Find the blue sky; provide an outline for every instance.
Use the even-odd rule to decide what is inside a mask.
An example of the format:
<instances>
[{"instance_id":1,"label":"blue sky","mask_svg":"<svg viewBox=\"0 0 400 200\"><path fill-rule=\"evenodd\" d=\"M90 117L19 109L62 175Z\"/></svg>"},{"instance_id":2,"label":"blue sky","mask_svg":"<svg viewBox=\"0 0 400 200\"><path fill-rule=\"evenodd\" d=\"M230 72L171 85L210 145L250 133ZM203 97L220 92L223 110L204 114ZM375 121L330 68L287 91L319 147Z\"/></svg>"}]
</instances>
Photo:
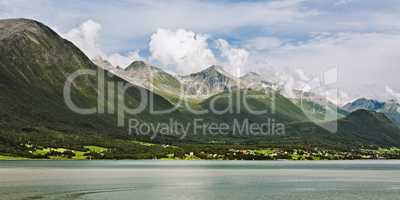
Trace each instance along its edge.
<instances>
[{"instance_id":1,"label":"blue sky","mask_svg":"<svg viewBox=\"0 0 400 200\"><path fill-rule=\"evenodd\" d=\"M362 96L389 98L395 96L394 91L400 91L400 81L397 77L400 71L400 62L398 50L400 43L400 0L306 0L256 1L224 0L220 1L182 0L163 1L151 0L118 0L110 1L72 0L68 1L48 0L36 0L34 4L29 0L0 0L0 18L22 17L36 19L50 26L63 36L77 44L84 52L92 57L99 54L118 63L127 63L134 59L143 59L175 73L187 73L204 68L213 63L223 65L227 69L240 68L242 72L254 71L267 73L272 70L290 73L301 71L310 76L321 73L332 68L338 68L338 86L348 95L347 99Z\"/></svg>"},{"instance_id":2,"label":"blue sky","mask_svg":"<svg viewBox=\"0 0 400 200\"><path fill-rule=\"evenodd\" d=\"M236 40L244 40L250 37L271 36L289 40L299 41L309 39L311 32L329 32L334 33L352 31L362 32L381 31L389 31L391 25L377 19L381 15L395 18L398 14L400 6L400 2L393 0L376 1L372 0L318 0L256 1L225 0L221 1L187 1L183 0L173 1L135 0L130 1L126 0L101 1L81 0L60 1L54 0L36 0L34 4L27 0L1 0L0 17L27 17L39 20L62 31L66 31L89 19L96 21L102 25L101 40L105 50L109 52L130 50L133 46L141 48L147 48L146 39L160 27L173 29L183 28L197 32L210 34L214 37L222 36ZM275 10L277 13L269 13L268 10ZM280 11L287 14L279 15ZM271 5L275 3L283 5Z\"/></svg>"}]
</instances>

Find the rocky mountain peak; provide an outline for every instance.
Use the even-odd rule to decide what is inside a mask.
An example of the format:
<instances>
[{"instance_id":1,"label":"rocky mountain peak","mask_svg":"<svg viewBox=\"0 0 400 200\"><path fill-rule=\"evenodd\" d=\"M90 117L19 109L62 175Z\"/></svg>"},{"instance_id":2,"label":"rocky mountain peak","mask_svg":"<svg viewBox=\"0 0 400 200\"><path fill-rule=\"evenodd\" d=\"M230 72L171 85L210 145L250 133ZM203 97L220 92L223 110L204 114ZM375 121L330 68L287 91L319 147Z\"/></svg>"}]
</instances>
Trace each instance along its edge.
<instances>
[{"instance_id":1,"label":"rocky mountain peak","mask_svg":"<svg viewBox=\"0 0 400 200\"><path fill-rule=\"evenodd\" d=\"M44 35L46 33L50 33L54 35L58 35L56 33L49 28L43 24L34 20L26 19L22 18L18 18L16 19L10 19L0 20L1 21L0 26L0 40L5 39L3 38L8 38L12 35L18 34L22 35L26 35L27 33Z\"/></svg>"},{"instance_id":2,"label":"rocky mountain peak","mask_svg":"<svg viewBox=\"0 0 400 200\"><path fill-rule=\"evenodd\" d=\"M220 73L225 72L222 66L214 65L211 66L204 70L205 71L212 71L219 72Z\"/></svg>"},{"instance_id":3,"label":"rocky mountain peak","mask_svg":"<svg viewBox=\"0 0 400 200\"><path fill-rule=\"evenodd\" d=\"M195 73L185 76L180 77L185 86L185 91L187 94L196 95L208 96L214 94L230 89L237 87L238 82L237 79L224 70L221 66L213 65L199 72Z\"/></svg>"},{"instance_id":4,"label":"rocky mountain peak","mask_svg":"<svg viewBox=\"0 0 400 200\"><path fill-rule=\"evenodd\" d=\"M230 78L233 78L232 75L231 75L223 69L223 67L217 65L213 65L199 72L188 75L189 76L194 77L211 78L217 78L222 76Z\"/></svg>"},{"instance_id":5,"label":"rocky mountain peak","mask_svg":"<svg viewBox=\"0 0 400 200\"><path fill-rule=\"evenodd\" d=\"M356 100L347 104L343 107L344 109L351 112L362 109L365 110L375 111L380 109L384 107L385 103L377 100L364 98L360 98Z\"/></svg>"}]
</instances>

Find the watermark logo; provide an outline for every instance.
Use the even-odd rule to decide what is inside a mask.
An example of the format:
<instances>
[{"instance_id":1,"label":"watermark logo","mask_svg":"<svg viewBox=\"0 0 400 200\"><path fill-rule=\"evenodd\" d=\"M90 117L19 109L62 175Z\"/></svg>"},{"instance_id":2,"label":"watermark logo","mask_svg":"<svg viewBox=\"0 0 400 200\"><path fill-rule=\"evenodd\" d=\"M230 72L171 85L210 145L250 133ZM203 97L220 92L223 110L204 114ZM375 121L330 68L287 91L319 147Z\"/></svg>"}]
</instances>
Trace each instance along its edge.
<instances>
[{"instance_id":1,"label":"watermark logo","mask_svg":"<svg viewBox=\"0 0 400 200\"><path fill-rule=\"evenodd\" d=\"M229 122L217 122L207 121L203 118L195 118L185 122L171 118L168 122L145 122L138 119L129 119L129 135L136 135L147 136L154 139L162 135L168 135L177 137L180 139L184 139L190 136L240 136L244 137L255 136L285 136L285 124L277 122L273 119L268 119L261 123L256 123L252 122L248 119L241 120L235 119Z\"/></svg>"},{"instance_id":2,"label":"watermark logo","mask_svg":"<svg viewBox=\"0 0 400 200\"><path fill-rule=\"evenodd\" d=\"M306 76L301 70L297 72L301 78L299 82L297 83L300 87L293 92L296 99L297 103L303 111L309 120L313 122L317 125L332 133L336 133L338 131L338 127L337 120L341 117L339 114L339 110L338 106L334 102L340 101L339 92L338 88L335 85L338 79L338 73L337 68L332 68L328 70L316 75L312 77Z\"/></svg>"},{"instance_id":3,"label":"watermark logo","mask_svg":"<svg viewBox=\"0 0 400 200\"><path fill-rule=\"evenodd\" d=\"M102 114L111 114L117 116L117 127L128 127L129 134L144 135L154 138L161 135L175 135L182 139L192 135L206 135L273 136L282 136L286 134L285 124L274 118L279 115L276 102L282 91L275 85L260 84L260 82L243 82L238 78L228 84L218 79L205 80L194 84L181 84L169 91L168 87L164 87L156 74L150 73L147 81L128 83L129 77L124 77L120 74L114 74L100 69L96 70L86 70L77 70L68 77L64 87L64 97L66 105L73 111L81 115ZM297 90L292 88L284 90L285 92L294 93L298 105L304 112L309 120L332 132L337 132L337 127L334 120L330 123L325 123L330 119L337 119L336 107L330 105L328 99L317 96L327 92L331 94L335 92L335 88L326 86L336 83L338 73L334 70L329 70L319 77L314 77L309 79L303 78L304 87ZM85 80L96 85L94 93L97 97L97 105L92 107L85 107L73 98L75 94L85 95L85 89L80 88ZM173 118L183 113L189 117ZM311 103L319 105L310 107ZM167 115L169 121L164 120ZM92 83L94 79L96 83ZM281 87L285 88L285 84Z\"/></svg>"}]
</instances>

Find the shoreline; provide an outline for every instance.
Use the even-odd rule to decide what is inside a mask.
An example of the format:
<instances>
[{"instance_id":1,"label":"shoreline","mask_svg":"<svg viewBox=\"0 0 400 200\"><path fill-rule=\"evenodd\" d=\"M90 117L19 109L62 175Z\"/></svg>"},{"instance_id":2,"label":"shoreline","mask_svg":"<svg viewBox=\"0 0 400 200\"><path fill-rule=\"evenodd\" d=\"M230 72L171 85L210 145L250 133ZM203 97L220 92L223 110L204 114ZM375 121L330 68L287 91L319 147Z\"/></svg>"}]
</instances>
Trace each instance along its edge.
<instances>
[{"instance_id":1,"label":"shoreline","mask_svg":"<svg viewBox=\"0 0 400 200\"><path fill-rule=\"evenodd\" d=\"M85 159L44 159L24 158L24 157L12 159L2 159L0 155L0 162L5 161L69 161L73 162L78 161L249 161L253 161L257 162L261 161L265 162L273 162L286 161L301 162L308 161L312 162L325 161L400 161L400 158L392 159L332 159L310 160L301 160L287 159L265 160L248 160L240 159L242 160L236 159L91 159L93 160Z\"/></svg>"}]
</instances>

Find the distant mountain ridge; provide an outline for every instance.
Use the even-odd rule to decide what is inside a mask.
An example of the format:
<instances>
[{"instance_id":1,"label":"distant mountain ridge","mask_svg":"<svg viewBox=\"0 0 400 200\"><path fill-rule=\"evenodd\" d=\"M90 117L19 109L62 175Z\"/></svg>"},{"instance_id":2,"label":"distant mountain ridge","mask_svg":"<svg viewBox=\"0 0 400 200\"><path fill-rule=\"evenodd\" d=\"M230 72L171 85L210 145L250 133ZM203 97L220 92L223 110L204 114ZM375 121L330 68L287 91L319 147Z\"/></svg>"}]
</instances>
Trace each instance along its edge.
<instances>
[{"instance_id":1,"label":"distant mountain ridge","mask_svg":"<svg viewBox=\"0 0 400 200\"><path fill-rule=\"evenodd\" d=\"M115 67L109 62L100 57L97 57L92 61L102 68L112 72L134 84L136 84L151 90L168 92L177 94L178 93L183 96L192 96L204 99L213 95L229 90L250 88L259 90L267 88L273 88L276 86L274 83L266 81L261 75L254 72L250 72L240 77L236 77L225 71L222 66L214 65L210 66L199 72L198 72L183 76L169 74L160 68L153 66L143 61L134 61L124 69Z\"/></svg>"},{"instance_id":2,"label":"distant mountain ridge","mask_svg":"<svg viewBox=\"0 0 400 200\"><path fill-rule=\"evenodd\" d=\"M381 113L383 113L388 117L394 122L399 125L400 125L400 103L396 100L381 101L372 99L363 98L359 98L354 101L349 103L342 107L346 110L352 112L359 110L366 110L373 111Z\"/></svg>"},{"instance_id":3,"label":"distant mountain ridge","mask_svg":"<svg viewBox=\"0 0 400 200\"><path fill-rule=\"evenodd\" d=\"M177 93L180 88L180 82L173 76L157 67L151 65L142 61L134 61L128 66L124 69L119 71L121 75L124 75L129 80L133 81L133 83L139 84L149 89L155 89L156 91L160 91Z\"/></svg>"},{"instance_id":4,"label":"distant mountain ridge","mask_svg":"<svg viewBox=\"0 0 400 200\"><path fill-rule=\"evenodd\" d=\"M383 108L385 104L386 103L376 100L363 98L359 98L354 101L347 104L343 106L343 110L344 109L348 111L351 112L362 109L366 110L375 111L376 111Z\"/></svg>"},{"instance_id":5,"label":"distant mountain ridge","mask_svg":"<svg viewBox=\"0 0 400 200\"><path fill-rule=\"evenodd\" d=\"M240 77L233 77L230 73L225 71L222 66L213 65L201 71L184 76L176 76L168 73L143 61L135 61L124 69L110 69L110 63L106 61L96 61L99 65L115 73L134 84L139 85L155 92L165 97L174 103L180 98L192 98L204 100L214 95L228 91L232 91L236 89L273 90L281 93L282 87L275 83L267 81L262 75L254 72L247 73ZM381 108L383 104L376 101L361 99L353 105L347 105L343 108L336 105L323 96L309 92L293 90L294 97L290 98L293 103L300 107L310 120L314 120L320 122L324 122L341 118L356 110L350 107L364 106L372 111L377 111L377 107Z\"/></svg>"}]
</instances>

